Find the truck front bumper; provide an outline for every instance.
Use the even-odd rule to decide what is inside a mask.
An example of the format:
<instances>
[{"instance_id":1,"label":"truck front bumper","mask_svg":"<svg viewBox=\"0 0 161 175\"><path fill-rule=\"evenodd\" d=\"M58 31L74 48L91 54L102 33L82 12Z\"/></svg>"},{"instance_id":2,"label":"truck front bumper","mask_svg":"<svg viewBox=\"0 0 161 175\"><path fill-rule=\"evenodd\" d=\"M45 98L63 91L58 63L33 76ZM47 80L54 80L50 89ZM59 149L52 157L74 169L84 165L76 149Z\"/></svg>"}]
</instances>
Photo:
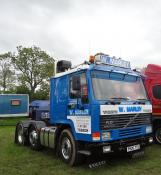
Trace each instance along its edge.
<instances>
[{"instance_id":1,"label":"truck front bumper","mask_svg":"<svg viewBox=\"0 0 161 175\"><path fill-rule=\"evenodd\" d=\"M88 143L84 144L85 151L86 150L90 152L90 154L99 154L116 153L125 153L130 154L139 151L143 150L145 147L153 143L153 138L151 134L150 135L142 137L129 139L124 139L110 142L92 143Z\"/></svg>"}]
</instances>

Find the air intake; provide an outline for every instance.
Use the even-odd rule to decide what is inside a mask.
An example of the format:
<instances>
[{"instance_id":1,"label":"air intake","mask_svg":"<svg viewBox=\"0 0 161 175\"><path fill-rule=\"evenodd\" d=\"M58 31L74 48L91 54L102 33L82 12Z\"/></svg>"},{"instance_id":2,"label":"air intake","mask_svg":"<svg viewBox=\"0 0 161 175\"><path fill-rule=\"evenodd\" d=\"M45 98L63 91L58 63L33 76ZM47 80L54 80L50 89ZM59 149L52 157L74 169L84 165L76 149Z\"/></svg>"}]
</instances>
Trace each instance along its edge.
<instances>
[{"instance_id":1,"label":"air intake","mask_svg":"<svg viewBox=\"0 0 161 175\"><path fill-rule=\"evenodd\" d=\"M57 64L57 73L64 72L68 70L69 68L70 70L72 65L70 61L62 60L60 61L58 61Z\"/></svg>"}]
</instances>

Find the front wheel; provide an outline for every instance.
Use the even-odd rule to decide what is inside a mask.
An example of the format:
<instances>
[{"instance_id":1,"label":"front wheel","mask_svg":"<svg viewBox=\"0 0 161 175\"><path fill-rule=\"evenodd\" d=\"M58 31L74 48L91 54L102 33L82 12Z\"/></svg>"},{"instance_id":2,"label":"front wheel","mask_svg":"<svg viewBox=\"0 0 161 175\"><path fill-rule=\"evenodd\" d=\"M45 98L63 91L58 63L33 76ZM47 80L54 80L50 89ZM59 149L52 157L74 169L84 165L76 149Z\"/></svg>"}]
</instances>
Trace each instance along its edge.
<instances>
[{"instance_id":1,"label":"front wheel","mask_svg":"<svg viewBox=\"0 0 161 175\"><path fill-rule=\"evenodd\" d=\"M82 161L82 154L81 156L78 152L77 154L78 148L78 146L75 140L74 139L72 134L70 130L68 129L66 129L62 131L59 138L59 153L63 161L68 164L72 166L74 166L80 164Z\"/></svg>"},{"instance_id":2,"label":"front wheel","mask_svg":"<svg viewBox=\"0 0 161 175\"><path fill-rule=\"evenodd\" d=\"M160 127L156 129L154 133L154 138L156 142L156 143L161 144L161 127Z\"/></svg>"}]
</instances>

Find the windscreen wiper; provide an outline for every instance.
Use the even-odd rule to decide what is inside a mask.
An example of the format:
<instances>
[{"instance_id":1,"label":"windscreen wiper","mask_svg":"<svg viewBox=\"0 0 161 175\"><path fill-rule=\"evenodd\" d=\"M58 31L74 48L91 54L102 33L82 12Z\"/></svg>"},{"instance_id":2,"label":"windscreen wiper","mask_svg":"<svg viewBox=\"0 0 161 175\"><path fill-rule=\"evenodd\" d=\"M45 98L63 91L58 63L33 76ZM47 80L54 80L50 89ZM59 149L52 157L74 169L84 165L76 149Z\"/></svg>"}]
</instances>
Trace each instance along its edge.
<instances>
[{"instance_id":1,"label":"windscreen wiper","mask_svg":"<svg viewBox=\"0 0 161 175\"><path fill-rule=\"evenodd\" d=\"M120 101L119 103L113 100L108 100L104 103L106 104L110 105L109 104L113 105L120 104Z\"/></svg>"},{"instance_id":2,"label":"windscreen wiper","mask_svg":"<svg viewBox=\"0 0 161 175\"><path fill-rule=\"evenodd\" d=\"M135 100L143 101L147 101L149 99L143 98L139 98Z\"/></svg>"},{"instance_id":3,"label":"windscreen wiper","mask_svg":"<svg viewBox=\"0 0 161 175\"><path fill-rule=\"evenodd\" d=\"M104 103L106 104L111 104L115 105L116 104L120 104L122 102L119 100L129 100L129 98L127 97L113 97L109 98L110 99L106 102ZM116 100L116 101L115 102L115 100Z\"/></svg>"},{"instance_id":4,"label":"windscreen wiper","mask_svg":"<svg viewBox=\"0 0 161 175\"><path fill-rule=\"evenodd\" d=\"M112 97L109 99L118 100L131 100L127 97Z\"/></svg>"},{"instance_id":5,"label":"windscreen wiper","mask_svg":"<svg viewBox=\"0 0 161 175\"><path fill-rule=\"evenodd\" d=\"M137 103L144 104L146 103L144 102L149 100L145 98L139 98L135 100L139 102Z\"/></svg>"}]
</instances>

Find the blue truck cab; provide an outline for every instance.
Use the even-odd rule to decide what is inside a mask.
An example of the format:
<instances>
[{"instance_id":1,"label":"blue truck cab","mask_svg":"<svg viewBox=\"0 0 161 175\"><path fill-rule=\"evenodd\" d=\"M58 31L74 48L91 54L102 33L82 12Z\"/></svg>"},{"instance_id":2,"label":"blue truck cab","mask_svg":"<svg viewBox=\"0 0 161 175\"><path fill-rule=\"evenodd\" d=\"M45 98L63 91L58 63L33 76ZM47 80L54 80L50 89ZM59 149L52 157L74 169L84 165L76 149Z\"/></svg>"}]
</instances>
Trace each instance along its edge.
<instances>
[{"instance_id":1,"label":"blue truck cab","mask_svg":"<svg viewBox=\"0 0 161 175\"><path fill-rule=\"evenodd\" d=\"M152 107L147 95L140 75L131 70L129 62L121 59L117 59L104 54L97 54L93 57L91 57L90 62L87 62L74 68L66 61L60 61L57 65L57 74L51 78L50 87L50 118L48 123L41 121L28 121L28 123L23 121L18 123L16 128L15 139L16 143L21 144L29 143L32 148L39 149L43 146L54 148L60 157L67 163L73 166L79 163L84 156L88 156L97 153L106 154L114 152L121 152L129 154L135 154L142 153L146 145L148 145L153 142L152 133L151 117Z\"/></svg>"}]
</instances>

